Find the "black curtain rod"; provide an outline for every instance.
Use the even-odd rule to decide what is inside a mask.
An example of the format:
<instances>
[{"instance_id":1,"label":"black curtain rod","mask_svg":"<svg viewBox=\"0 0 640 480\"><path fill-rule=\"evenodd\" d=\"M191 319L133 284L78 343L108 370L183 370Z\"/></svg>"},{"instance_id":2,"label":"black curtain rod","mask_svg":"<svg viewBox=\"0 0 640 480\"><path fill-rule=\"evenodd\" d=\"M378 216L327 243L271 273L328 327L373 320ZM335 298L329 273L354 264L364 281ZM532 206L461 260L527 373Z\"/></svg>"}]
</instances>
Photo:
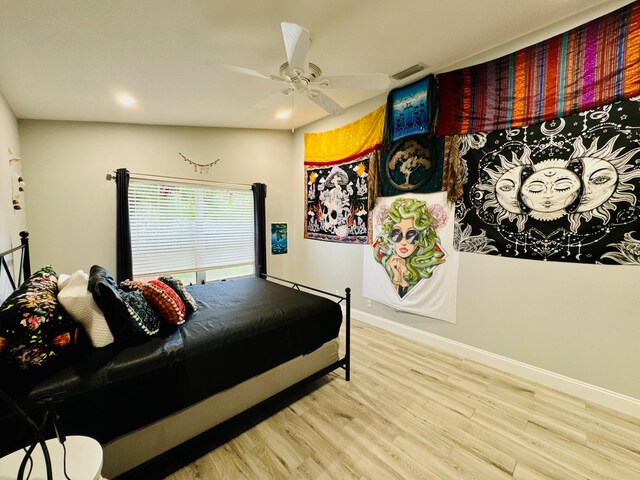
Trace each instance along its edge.
<instances>
[{"instance_id":1,"label":"black curtain rod","mask_svg":"<svg viewBox=\"0 0 640 480\"><path fill-rule=\"evenodd\" d=\"M239 183L229 182L222 182L203 179L203 180L181 177L177 177L161 175L138 173L133 172L129 172L129 175L133 178L137 178L141 179L150 178L165 179L169 181L180 181L197 184L200 183L208 183L217 185L238 186L247 187L252 188L252 184ZM106 175L106 180L111 181L111 180L115 181L116 178L115 171L109 171Z\"/></svg>"}]
</instances>

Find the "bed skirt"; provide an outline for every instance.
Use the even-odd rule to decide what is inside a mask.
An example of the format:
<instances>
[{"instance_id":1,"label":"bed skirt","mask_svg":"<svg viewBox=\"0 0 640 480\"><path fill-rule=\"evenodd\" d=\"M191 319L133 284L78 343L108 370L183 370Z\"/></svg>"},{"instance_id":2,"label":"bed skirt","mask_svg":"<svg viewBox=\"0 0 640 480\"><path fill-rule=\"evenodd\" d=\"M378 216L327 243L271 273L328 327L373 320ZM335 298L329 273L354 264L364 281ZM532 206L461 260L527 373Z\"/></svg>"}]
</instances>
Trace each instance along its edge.
<instances>
[{"instance_id":1,"label":"bed skirt","mask_svg":"<svg viewBox=\"0 0 640 480\"><path fill-rule=\"evenodd\" d=\"M113 440L104 445L104 464L102 473L105 478L114 478L158 456L269 398L337 361L339 357L339 339L333 339L307 355L300 356L229 388L169 416Z\"/></svg>"}]
</instances>

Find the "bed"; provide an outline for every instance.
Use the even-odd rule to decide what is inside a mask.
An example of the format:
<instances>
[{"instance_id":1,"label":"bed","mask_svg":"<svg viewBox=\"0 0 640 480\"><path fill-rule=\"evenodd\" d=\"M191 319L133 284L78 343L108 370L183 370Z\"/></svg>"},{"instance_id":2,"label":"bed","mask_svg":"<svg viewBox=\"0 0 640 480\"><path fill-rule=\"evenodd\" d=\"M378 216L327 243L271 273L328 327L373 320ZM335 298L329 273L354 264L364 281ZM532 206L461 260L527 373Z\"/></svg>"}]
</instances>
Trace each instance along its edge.
<instances>
[{"instance_id":1,"label":"bed","mask_svg":"<svg viewBox=\"0 0 640 480\"><path fill-rule=\"evenodd\" d=\"M88 435L100 441L104 449L103 476L113 478L140 465L296 384L324 375L338 368L345 369L345 378L349 380L350 291L340 296L267 275L185 287L196 301L198 308L184 324L140 344L125 347L112 345L98 349L87 349L74 355L69 364L14 390L19 402L37 416L45 402L55 402L68 434ZM3 254L0 266L5 274L11 273L5 258L21 252L19 269L23 278L29 277L28 236L24 232L22 246ZM0 432L15 430L18 420L5 412L0 421ZM20 446L3 434L0 440L0 455ZM345 353L339 356L339 337L344 307Z\"/></svg>"}]
</instances>

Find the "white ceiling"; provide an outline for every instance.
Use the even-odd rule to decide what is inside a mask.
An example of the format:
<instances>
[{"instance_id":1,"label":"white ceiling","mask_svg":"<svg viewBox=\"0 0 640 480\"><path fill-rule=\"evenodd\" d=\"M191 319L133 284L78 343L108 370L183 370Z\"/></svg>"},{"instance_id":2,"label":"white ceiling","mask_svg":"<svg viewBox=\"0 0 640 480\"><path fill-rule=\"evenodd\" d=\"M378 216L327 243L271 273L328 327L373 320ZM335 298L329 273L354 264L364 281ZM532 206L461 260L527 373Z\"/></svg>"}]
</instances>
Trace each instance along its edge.
<instances>
[{"instance_id":1,"label":"white ceiling","mask_svg":"<svg viewBox=\"0 0 640 480\"><path fill-rule=\"evenodd\" d=\"M277 82L232 72L224 65L236 65L275 75L285 58L279 22L295 22L310 30L312 43L308 60L320 66L325 74L395 73L420 61L430 66L427 72L443 72L496 57L568 29L627 4L630 0L203 0L0 0L0 88L18 118L176 125L282 129L291 128L292 122L274 119L277 108L259 109L253 106L281 89ZM295 95L295 127L301 126L326 116L325 112L301 95ZM380 91L327 90L332 99L347 107L379 95ZM125 110L113 98L124 91L138 99L135 107ZM290 106L292 98L283 96L280 108ZM402 83L423 77L424 71ZM389 88L401 85L393 80Z\"/></svg>"}]
</instances>

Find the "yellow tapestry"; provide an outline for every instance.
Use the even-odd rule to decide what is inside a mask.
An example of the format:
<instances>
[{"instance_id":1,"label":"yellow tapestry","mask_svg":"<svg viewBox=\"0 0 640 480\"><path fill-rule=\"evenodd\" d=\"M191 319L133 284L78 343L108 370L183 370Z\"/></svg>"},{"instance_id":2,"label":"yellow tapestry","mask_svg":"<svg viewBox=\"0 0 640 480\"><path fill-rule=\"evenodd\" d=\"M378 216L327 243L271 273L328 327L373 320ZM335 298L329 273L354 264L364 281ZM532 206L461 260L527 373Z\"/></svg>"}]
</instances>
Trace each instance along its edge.
<instances>
[{"instance_id":1,"label":"yellow tapestry","mask_svg":"<svg viewBox=\"0 0 640 480\"><path fill-rule=\"evenodd\" d=\"M384 127L386 108L385 104L358 120L346 125L329 131L317 133L308 133L304 135L305 147L304 164L327 164L340 162L358 157L372 151L381 145Z\"/></svg>"}]
</instances>

